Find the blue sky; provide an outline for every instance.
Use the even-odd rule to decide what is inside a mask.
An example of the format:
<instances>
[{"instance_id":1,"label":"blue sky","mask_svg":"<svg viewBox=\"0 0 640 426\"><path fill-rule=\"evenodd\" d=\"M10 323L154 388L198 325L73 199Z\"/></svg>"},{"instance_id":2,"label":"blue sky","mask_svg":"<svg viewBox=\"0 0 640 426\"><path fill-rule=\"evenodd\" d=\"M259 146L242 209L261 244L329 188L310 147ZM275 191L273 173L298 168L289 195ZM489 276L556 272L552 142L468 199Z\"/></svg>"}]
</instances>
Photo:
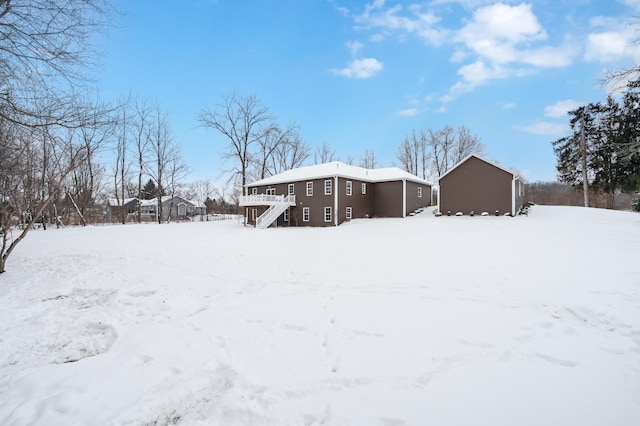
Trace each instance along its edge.
<instances>
[{"instance_id":1,"label":"blue sky","mask_svg":"<svg viewBox=\"0 0 640 426\"><path fill-rule=\"evenodd\" d=\"M189 180L212 178L215 182L225 167L220 157L226 143L220 135L198 127L196 116L203 107L216 108L220 95L234 91L244 95L255 95L283 125L298 122L303 137L313 148L327 142L344 162L350 154L357 160L366 149L374 149L381 166L397 165L395 154L403 137L413 130L465 125L486 144L486 158L522 173L529 181L556 180L555 159L550 142L568 133L567 110L586 103L605 99L607 91L599 84L603 71L640 63L640 47L634 44L640 29L640 0L539 0L527 2L472 0L396 1L388 0L184 0L177 2L142 0L116 0L115 4L124 14L101 42L105 55L96 80L105 99L130 94L158 102L170 115L175 138L192 170Z\"/></svg>"}]
</instances>

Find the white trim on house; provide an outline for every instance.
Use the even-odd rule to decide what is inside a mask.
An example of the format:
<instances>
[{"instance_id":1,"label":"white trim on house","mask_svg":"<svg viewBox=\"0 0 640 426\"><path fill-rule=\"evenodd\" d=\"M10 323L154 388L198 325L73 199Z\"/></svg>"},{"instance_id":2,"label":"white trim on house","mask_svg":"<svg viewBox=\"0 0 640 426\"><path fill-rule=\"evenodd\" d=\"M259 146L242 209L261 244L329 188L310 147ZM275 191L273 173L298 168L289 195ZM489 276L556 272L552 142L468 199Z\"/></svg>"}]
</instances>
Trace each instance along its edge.
<instances>
[{"instance_id":1,"label":"white trim on house","mask_svg":"<svg viewBox=\"0 0 640 426\"><path fill-rule=\"evenodd\" d=\"M334 196L334 209L336 213L334 217L334 225L336 226L340 225L338 223L338 216L337 212L339 211L339 184L338 180L339 180L337 176L334 177L335 182L334 187L335 187Z\"/></svg>"},{"instance_id":2,"label":"white trim on house","mask_svg":"<svg viewBox=\"0 0 640 426\"><path fill-rule=\"evenodd\" d=\"M348 206L346 209L345 213L347 221L352 219L352 207Z\"/></svg>"},{"instance_id":3,"label":"white trim on house","mask_svg":"<svg viewBox=\"0 0 640 426\"><path fill-rule=\"evenodd\" d=\"M406 209L407 203L407 188L406 179L402 179L403 188L402 193L403 197L402 204L402 216L403 218L407 216L407 207Z\"/></svg>"},{"instance_id":4,"label":"white trim on house","mask_svg":"<svg viewBox=\"0 0 640 426\"><path fill-rule=\"evenodd\" d=\"M515 187L517 178L514 176L513 180L512 178L511 198L512 203L511 208L511 212L512 216L515 216L516 212L515 213L516 205L516 198Z\"/></svg>"},{"instance_id":5,"label":"white trim on house","mask_svg":"<svg viewBox=\"0 0 640 426\"><path fill-rule=\"evenodd\" d=\"M306 195L309 196L313 196L313 181L310 181L306 182Z\"/></svg>"},{"instance_id":6,"label":"white trim on house","mask_svg":"<svg viewBox=\"0 0 640 426\"><path fill-rule=\"evenodd\" d=\"M353 189L353 185L351 180L347 180L346 183L345 192L346 196L352 196Z\"/></svg>"},{"instance_id":7,"label":"white trim on house","mask_svg":"<svg viewBox=\"0 0 640 426\"><path fill-rule=\"evenodd\" d=\"M302 218L303 222L309 222L310 220L310 208L308 207L303 207L303 213Z\"/></svg>"}]
</instances>

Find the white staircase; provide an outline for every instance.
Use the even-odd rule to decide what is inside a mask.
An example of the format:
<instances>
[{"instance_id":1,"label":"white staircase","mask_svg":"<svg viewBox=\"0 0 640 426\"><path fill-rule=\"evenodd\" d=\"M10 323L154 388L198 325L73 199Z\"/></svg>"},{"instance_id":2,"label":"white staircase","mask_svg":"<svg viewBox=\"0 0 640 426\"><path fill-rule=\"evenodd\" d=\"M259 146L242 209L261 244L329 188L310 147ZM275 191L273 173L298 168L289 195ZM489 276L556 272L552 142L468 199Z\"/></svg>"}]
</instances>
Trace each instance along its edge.
<instances>
[{"instance_id":1,"label":"white staircase","mask_svg":"<svg viewBox=\"0 0 640 426\"><path fill-rule=\"evenodd\" d=\"M241 196L239 206L269 206L269 208L261 215L256 219L256 227L262 229L269 227L288 207L295 206L295 195L271 195L260 194L256 195Z\"/></svg>"}]
</instances>

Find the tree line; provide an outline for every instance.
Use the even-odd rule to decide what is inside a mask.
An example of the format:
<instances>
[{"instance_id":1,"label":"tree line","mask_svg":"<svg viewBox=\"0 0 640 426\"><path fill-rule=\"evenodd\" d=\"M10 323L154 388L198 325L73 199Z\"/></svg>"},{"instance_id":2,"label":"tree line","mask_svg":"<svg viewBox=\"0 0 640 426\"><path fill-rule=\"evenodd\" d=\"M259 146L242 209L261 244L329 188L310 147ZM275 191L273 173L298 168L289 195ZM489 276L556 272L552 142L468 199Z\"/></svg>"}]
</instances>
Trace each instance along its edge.
<instances>
[{"instance_id":1,"label":"tree line","mask_svg":"<svg viewBox=\"0 0 640 426\"><path fill-rule=\"evenodd\" d=\"M335 149L325 142L313 149L302 136L300 126L294 122L284 125L253 95L244 95L234 92L222 95L215 108L203 108L195 119L200 125L223 135L229 185L216 188L209 180L186 182L189 170L172 129L170 114L155 102L130 96L110 103L100 99L90 77L100 55L91 41L96 32L106 31L118 15L109 0L84 0L80 2L61 0L0 0L0 273L4 271L7 258L19 243L35 225L62 225L71 217L83 225L104 215L104 205L108 198L121 207L128 198L144 199L156 193L157 211L163 211L163 195L180 195L211 207L225 209L236 204L248 180L256 180L312 162L323 163L338 160ZM430 169L440 173L460 158L465 149L479 149L483 146L466 128L416 131L401 144L407 155L397 157L404 169L427 178ZM368 168L379 167L379 161L374 150L368 147L359 158L358 165ZM124 209L120 209L118 220L123 223L127 220ZM132 219L140 222L142 214L139 206ZM345 162L355 165L356 159L349 154Z\"/></svg>"},{"instance_id":2,"label":"tree line","mask_svg":"<svg viewBox=\"0 0 640 426\"><path fill-rule=\"evenodd\" d=\"M583 188L584 206L594 205L589 194L600 196L606 199L605 208L616 208L616 196L621 193L631 196L640 189L640 96L634 84L630 84L629 88L617 98L610 94L604 102L591 103L569 111L571 134L552 142L557 161L558 180L575 188Z\"/></svg>"}]
</instances>

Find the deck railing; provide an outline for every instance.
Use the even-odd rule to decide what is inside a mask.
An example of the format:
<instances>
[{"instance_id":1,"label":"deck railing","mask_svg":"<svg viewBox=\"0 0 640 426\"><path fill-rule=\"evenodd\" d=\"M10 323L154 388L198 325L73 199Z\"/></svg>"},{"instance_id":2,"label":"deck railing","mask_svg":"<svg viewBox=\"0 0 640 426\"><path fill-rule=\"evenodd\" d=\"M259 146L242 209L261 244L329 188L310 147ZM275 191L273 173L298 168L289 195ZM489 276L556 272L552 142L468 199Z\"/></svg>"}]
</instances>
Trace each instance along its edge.
<instances>
[{"instance_id":1,"label":"deck railing","mask_svg":"<svg viewBox=\"0 0 640 426\"><path fill-rule=\"evenodd\" d=\"M239 206L258 205L273 205L283 203L290 205L295 205L295 195L275 195L257 194L251 195L241 196L239 202Z\"/></svg>"}]
</instances>

